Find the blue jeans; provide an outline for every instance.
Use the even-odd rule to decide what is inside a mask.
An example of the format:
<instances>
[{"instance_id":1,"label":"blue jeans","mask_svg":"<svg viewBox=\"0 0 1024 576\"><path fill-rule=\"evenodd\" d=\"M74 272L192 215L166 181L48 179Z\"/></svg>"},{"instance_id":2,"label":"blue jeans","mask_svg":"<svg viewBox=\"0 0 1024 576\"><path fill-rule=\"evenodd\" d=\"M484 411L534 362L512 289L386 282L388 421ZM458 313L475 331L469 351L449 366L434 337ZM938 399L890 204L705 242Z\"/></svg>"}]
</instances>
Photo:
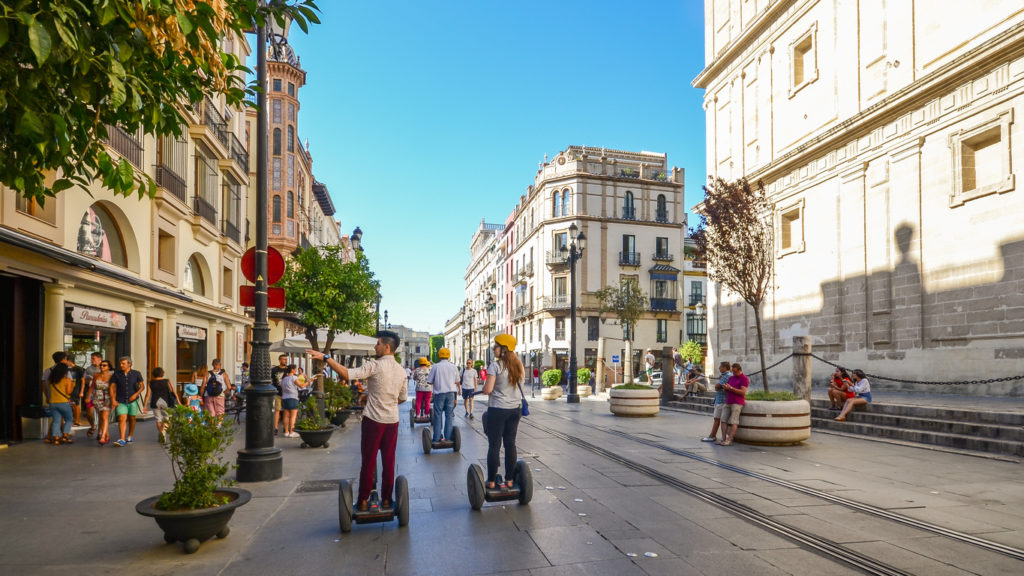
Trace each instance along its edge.
<instances>
[{"instance_id":1,"label":"blue jeans","mask_svg":"<svg viewBox=\"0 0 1024 576\"><path fill-rule=\"evenodd\" d=\"M433 397L432 412L433 442L438 442L443 438L450 441L454 422L453 417L456 399L456 392L447 392L445 393L435 393ZM441 426L442 412L444 417L443 430L443 435Z\"/></svg>"},{"instance_id":2,"label":"blue jeans","mask_svg":"<svg viewBox=\"0 0 1024 576\"><path fill-rule=\"evenodd\" d=\"M51 427L51 436L56 437L61 435L61 421L63 418L63 434L70 434L72 426L73 414L70 402L61 402L59 403L51 403L50 406L52 418Z\"/></svg>"}]
</instances>

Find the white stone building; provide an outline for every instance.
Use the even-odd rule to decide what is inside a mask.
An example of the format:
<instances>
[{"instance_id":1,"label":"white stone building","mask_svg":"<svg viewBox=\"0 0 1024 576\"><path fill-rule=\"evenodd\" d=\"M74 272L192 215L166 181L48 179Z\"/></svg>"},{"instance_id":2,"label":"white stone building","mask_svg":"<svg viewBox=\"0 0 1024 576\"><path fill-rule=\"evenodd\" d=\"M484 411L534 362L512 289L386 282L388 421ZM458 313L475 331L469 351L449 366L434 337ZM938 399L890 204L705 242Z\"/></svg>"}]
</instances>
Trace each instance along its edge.
<instances>
[{"instance_id":1,"label":"white stone building","mask_svg":"<svg viewBox=\"0 0 1024 576\"><path fill-rule=\"evenodd\" d=\"M462 311L464 327L461 334L467 340L461 345L464 356L456 356L453 351L453 361L464 363L467 358L488 363L494 357L489 343L497 333L496 327L500 311L498 307L498 279L503 253L500 240L504 226L500 224L487 223L482 219L471 240L470 247L470 261L465 274L466 298Z\"/></svg>"},{"instance_id":2,"label":"white stone building","mask_svg":"<svg viewBox=\"0 0 1024 576\"><path fill-rule=\"evenodd\" d=\"M958 381L1020 374L1024 347L1024 220L1024 197L1016 188L1016 170L1024 161L1019 116L1024 106L1024 17L1019 0L936 1L706 0L706 66L693 83L706 91L708 175L764 181L775 204L776 248L774 289L763 309L769 361L788 355L794 335L811 335L816 353L870 373L916 380ZM757 358L752 310L718 288L709 290L711 359ZM979 387L930 386L928 390L1021 394L1024 384L1019 381Z\"/></svg>"}]
</instances>

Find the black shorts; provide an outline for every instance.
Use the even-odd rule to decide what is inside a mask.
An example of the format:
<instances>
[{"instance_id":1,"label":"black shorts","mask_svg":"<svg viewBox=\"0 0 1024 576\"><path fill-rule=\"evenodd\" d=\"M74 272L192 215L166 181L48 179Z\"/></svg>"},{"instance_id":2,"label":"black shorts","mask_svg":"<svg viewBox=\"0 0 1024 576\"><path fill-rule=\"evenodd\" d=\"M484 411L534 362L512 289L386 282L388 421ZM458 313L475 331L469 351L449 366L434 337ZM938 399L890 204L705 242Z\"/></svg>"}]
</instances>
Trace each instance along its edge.
<instances>
[{"instance_id":1,"label":"black shorts","mask_svg":"<svg viewBox=\"0 0 1024 576\"><path fill-rule=\"evenodd\" d=\"M470 389L462 388L461 390L463 399L466 400L470 399L475 394L475 390L474 389Z\"/></svg>"}]
</instances>

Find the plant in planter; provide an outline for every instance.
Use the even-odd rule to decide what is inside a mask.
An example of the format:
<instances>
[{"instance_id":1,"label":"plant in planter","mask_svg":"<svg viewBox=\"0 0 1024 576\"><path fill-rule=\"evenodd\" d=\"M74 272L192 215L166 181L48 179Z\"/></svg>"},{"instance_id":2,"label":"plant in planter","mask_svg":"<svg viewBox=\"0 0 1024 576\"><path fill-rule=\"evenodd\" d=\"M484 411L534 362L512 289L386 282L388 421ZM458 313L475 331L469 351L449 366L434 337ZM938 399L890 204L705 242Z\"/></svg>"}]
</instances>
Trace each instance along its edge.
<instances>
[{"instance_id":1,"label":"plant in planter","mask_svg":"<svg viewBox=\"0 0 1024 576\"><path fill-rule=\"evenodd\" d=\"M660 394L657 388L642 384L623 384L612 387L609 394L610 411L617 416L652 416L657 415L660 409Z\"/></svg>"},{"instance_id":2,"label":"plant in planter","mask_svg":"<svg viewBox=\"0 0 1024 576\"><path fill-rule=\"evenodd\" d=\"M203 413L194 412L184 405L178 405L171 410L167 435L167 450L175 480L172 490L139 502L135 509L141 515L153 517L163 531L165 542L183 541L185 553L193 553L199 549L200 543L213 537L224 538L229 534L228 522L236 509L251 500L251 494L246 490L229 487L233 482L226 481L225 477L232 466L220 459L232 442L234 429L230 421Z\"/></svg>"},{"instance_id":3,"label":"plant in planter","mask_svg":"<svg viewBox=\"0 0 1024 576\"><path fill-rule=\"evenodd\" d=\"M746 403L740 415L739 425L734 440L746 443L762 445L787 445L796 444L810 438L811 424L810 403L791 391L753 391L746 394Z\"/></svg>"},{"instance_id":4,"label":"plant in planter","mask_svg":"<svg viewBox=\"0 0 1024 576\"><path fill-rule=\"evenodd\" d=\"M591 395L592 389L589 384L591 376L591 371L587 368L579 368L576 373L577 383L577 392L582 397L586 397Z\"/></svg>"},{"instance_id":5,"label":"plant in planter","mask_svg":"<svg viewBox=\"0 0 1024 576\"><path fill-rule=\"evenodd\" d=\"M350 414L348 408L353 404L353 394L351 388L346 384L334 379L325 379L323 384L324 390L325 415L333 425L344 427L345 423Z\"/></svg>"},{"instance_id":6,"label":"plant in planter","mask_svg":"<svg viewBox=\"0 0 1024 576\"><path fill-rule=\"evenodd\" d=\"M303 440L300 448L315 447L329 448L329 438L338 427L326 420L317 405L315 398L309 397L301 406L301 416L296 422L294 428Z\"/></svg>"},{"instance_id":7,"label":"plant in planter","mask_svg":"<svg viewBox=\"0 0 1024 576\"><path fill-rule=\"evenodd\" d=\"M562 374L560 370L556 369L552 369L543 372L541 379L543 387L542 394L542 399L547 400L554 400L560 397L563 391L560 385Z\"/></svg>"}]
</instances>

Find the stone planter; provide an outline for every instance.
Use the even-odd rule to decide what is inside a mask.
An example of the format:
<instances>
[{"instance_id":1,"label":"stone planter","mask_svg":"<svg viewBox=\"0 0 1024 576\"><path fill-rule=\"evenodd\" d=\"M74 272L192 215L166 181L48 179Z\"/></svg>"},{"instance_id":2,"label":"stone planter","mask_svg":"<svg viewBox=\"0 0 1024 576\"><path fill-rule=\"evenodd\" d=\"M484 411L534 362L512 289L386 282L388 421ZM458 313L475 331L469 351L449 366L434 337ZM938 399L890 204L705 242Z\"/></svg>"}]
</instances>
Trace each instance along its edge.
<instances>
[{"instance_id":1,"label":"stone planter","mask_svg":"<svg viewBox=\"0 0 1024 576\"><path fill-rule=\"evenodd\" d=\"M609 392L610 411L617 416L628 416L632 417L653 416L658 414L660 407L660 393L656 388L636 389L618 389L612 388Z\"/></svg>"},{"instance_id":2,"label":"stone planter","mask_svg":"<svg viewBox=\"0 0 1024 576\"><path fill-rule=\"evenodd\" d=\"M761 445L790 445L799 443L809 438L811 431L810 403L803 399L788 401L758 401L748 400L740 415L739 424L735 437L735 441Z\"/></svg>"},{"instance_id":3,"label":"stone planter","mask_svg":"<svg viewBox=\"0 0 1024 576\"><path fill-rule=\"evenodd\" d=\"M329 419L332 424L339 427L345 427L345 423L351 414L348 410L340 410L332 416Z\"/></svg>"},{"instance_id":4,"label":"stone planter","mask_svg":"<svg viewBox=\"0 0 1024 576\"><path fill-rule=\"evenodd\" d=\"M589 397L592 393L592 387L588 385L577 385L577 392L580 397Z\"/></svg>"},{"instance_id":5,"label":"stone planter","mask_svg":"<svg viewBox=\"0 0 1024 576\"><path fill-rule=\"evenodd\" d=\"M541 396L543 400L555 400L562 396L563 391L561 386L552 386L543 388Z\"/></svg>"},{"instance_id":6,"label":"stone planter","mask_svg":"<svg viewBox=\"0 0 1024 576\"><path fill-rule=\"evenodd\" d=\"M213 537L224 538L231 532L227 525L236 509L249 502L252 494L247 490L236 488L223 487L217 489L217 494L228 498L228 502L217 507L194 510L165 511L154 507L160 496L155 496L139 502L136 506L136 510L140 515L153 517L164 533L164 540L169 543L180 541L184 543L184 551L190 554L197 551L201 543Z\"/></svg>"}]
</instances>

